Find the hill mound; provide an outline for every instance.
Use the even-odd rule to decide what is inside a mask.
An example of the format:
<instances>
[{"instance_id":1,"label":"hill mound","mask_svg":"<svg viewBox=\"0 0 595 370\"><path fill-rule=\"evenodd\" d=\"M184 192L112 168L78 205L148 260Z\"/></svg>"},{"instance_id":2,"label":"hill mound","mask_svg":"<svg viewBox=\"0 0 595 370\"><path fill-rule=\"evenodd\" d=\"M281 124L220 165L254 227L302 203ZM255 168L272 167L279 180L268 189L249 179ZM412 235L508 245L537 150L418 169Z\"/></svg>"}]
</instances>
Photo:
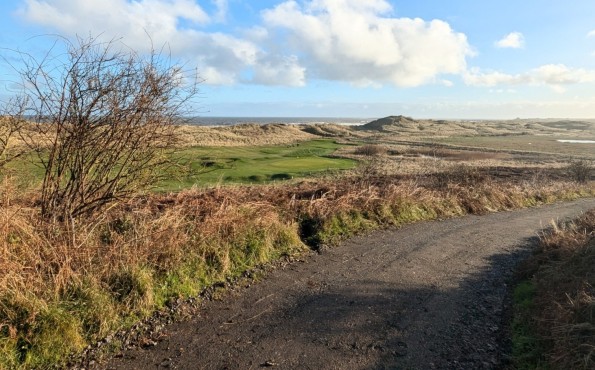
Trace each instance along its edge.
<instances>
[{"instance_id":1,"label":"hill mound","mask_svg":"<svg viewBox=\"0 0 595 370\"><path fill-rule=\"evenodd\" d=\"M396 116L390 116L373 121L366 124L358 127L359 130L376 131L391 131L395 128L404 128L409 129L415 126L418 126L419 122L411 117L407 117L402 115Z\"/></svg>"}]
</instances>

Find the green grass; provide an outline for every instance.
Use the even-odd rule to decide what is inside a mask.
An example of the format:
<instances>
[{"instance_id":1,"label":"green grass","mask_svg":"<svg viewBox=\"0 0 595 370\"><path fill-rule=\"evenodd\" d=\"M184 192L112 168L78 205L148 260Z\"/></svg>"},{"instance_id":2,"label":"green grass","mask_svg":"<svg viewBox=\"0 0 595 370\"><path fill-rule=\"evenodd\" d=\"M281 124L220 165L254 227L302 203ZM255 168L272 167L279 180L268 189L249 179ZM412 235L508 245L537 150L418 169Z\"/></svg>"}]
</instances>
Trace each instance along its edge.
<instances>
[{"instance_id":1,"label":"green grass","mask_svg":"<svg viewBox=\"0 0 595 370\"><path fill-rule=\"evenodd\" d=\"M265 183L306 177L330 171L351 169L357 165L356 161L348 159L330 157L334 152L343 146L327 139L320 139L290 145L268 146L231 147L195 147L184 149L173 155L176 166L172 166L160 175L166 179L158 183L156 187L156 191L175 191L197 186L215 185L220 183L243 184ZM44 171L41 166L34 164L40 160L32 155L7 164L7 169L18 177L18 186L26 187L38 184L42 181Z\"/></svg>"},{"instance_id":2,"label":"green grass","mask_svg":"<svg viewBox=\"0 0 595 370\"><path fill-rule=\"evenodd\" d=\"M534 299L536 292L536 286L529 280L524 280L515 287L513 294L513 305L514 315L511 327L512 331L512 349L514 362L517 369L532 369L543 368L544 364L540 361L543 351L534 330L532 320L532 315L534 307Z\"/></svg>"},{"instance_id":3,"label":"green grass","mask_svg":"<svg viewBox=\"0 0 595 370\"><path fill-rule=\"evenodd\" d=\"M310 176L328 171L349 169L355 167L356 162L348 159L329 157L342 146L330 140L313 140L292 145L278 146L234 147L197 147L189 148L177 153L175 160L179 163L179 167L173 169L171 177L159 184L158 189L167 191L184 189L195 185L200 186L221 183L262 183Z\"/></svg>"}]
</instances>

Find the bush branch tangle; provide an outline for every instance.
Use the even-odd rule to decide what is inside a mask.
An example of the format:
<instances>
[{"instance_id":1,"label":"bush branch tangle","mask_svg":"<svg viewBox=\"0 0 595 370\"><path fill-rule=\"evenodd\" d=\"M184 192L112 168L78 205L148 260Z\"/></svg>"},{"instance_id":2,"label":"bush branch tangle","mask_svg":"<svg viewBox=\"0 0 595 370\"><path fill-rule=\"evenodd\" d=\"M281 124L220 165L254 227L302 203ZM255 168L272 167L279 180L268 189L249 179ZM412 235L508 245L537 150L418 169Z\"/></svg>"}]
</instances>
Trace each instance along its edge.
<instances>
[{"instance_id":1,"label":"bush branch tangle","mask_svg":"<svg viewBox=\"0 0 595 370\"><path fill-rule=\"evenodd\" d=\"M182 67L172 65L167 57L153 50L146 56L132 52L116 41L100 42L95 38L78 39L74 42L62 40L67 52L51 58L51 52L40 60L21 53L23 67L19 69L24 93L23 101L28 102L24 112L27 118L33 121L36 137L26 141L38 154L45 171L41 200L42 214L46 217L64 220L91 213L116 200L123 199L154 183L158 168L166 163L165 153L174 139L174 123L178 123L188 102L197 94L198 80L195 75L189 79Z\"/></svg>"},{"instance_id":2,"label":"bush branch tangle","mask_svg":"<svg viewBox=\"0 0 595 370\"><path fill-rule=\"evenodd\" d=\"M15 139L21 135L26 122L22 117L25 104L23 100L18 98L15 98L8 103L4 108L5 111L0 113L0 170L1 172L7 163L25 154L27 150L24 146L14 144Z\"/></svg>"}]
</instances>

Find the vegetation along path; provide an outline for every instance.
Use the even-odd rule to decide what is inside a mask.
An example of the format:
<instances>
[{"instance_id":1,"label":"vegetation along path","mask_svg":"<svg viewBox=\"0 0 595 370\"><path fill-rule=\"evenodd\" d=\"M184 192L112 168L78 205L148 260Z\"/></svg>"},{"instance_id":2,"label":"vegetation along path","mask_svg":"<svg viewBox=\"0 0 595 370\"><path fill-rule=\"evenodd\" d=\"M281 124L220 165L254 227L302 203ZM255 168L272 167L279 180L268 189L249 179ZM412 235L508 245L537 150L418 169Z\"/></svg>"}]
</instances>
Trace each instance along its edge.
<instances>
[{"instance_id":1,"label":"vegetation along path","mask_svg":"<svg viewBox=\"0 0 595 370\"><path fill-rule=\"evenodd\" d=\"M166 328L159 343L149 349L130 350L100 366L109 369L144 369L164 367L183 369L245 369L265 367L284 369L361 369L500 368L506 366L507 354L505 315L510 282L515 265L526 255L537 240L538 231L547 226L551 220L575 216L595 205L594 198L517 211L414 224L402 228L375 232L349 240L341 246L307 258L305 262L295 262L274 271L258 284L231 290L222 299L206 302L199 315L191 320L174 324Z\"/></svg>"}]
</instances>

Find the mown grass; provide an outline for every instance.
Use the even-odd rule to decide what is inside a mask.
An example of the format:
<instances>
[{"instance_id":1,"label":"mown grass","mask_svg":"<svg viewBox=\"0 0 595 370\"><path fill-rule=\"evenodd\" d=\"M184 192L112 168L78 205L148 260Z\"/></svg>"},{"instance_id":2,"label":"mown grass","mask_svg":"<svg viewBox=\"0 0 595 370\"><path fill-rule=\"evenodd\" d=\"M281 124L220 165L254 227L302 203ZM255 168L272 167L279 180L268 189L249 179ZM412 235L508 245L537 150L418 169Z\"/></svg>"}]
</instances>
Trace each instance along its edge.
<instances>
[{"instance_id":1,"label":"mown grass","mask_svg":"<svg viewBox=\"0 0 595 370\"><path fill-rule=\"evenodd\" d=\"M591 210L578 219L570 222L556 224L542 236L539 250L527 261L523 273L529 277L518 285L515 291L515 305L513 323L513 339L515 367L525 369L595 369L595 210Z\"/></svg>"},{"instance_id":2,"label":"mown grass","mask_svg":"<svg viewBox=\"0 0 595 370\"><path fill-rule=\"evenodd\" d=\"M229 147L195 147L180 149L170 155L171 165L155 175L163 180L155 185L156 191L177 191L195 186L203 186L219 184L254 184L283 181L354 168L358 163L353 160L331 156L336 150L344 146L327 139L319 139L284 145ZM40 183L43 177L43 168L37 164L39 161L34 154L9 163L6 169L10 172L19 175L17 179L22 186L34 186Z\"/></svg>"},{"instance_id":3,"label":"mown grass","mask_svg":"<svg viewBox=\"0 0 595 370\"><path fill-rule=\"evenodd\" d=\"M176 154L174 161L179 164L178 171L174 171L170 179L161 182L158 186L160 190L179 190L196 185L201 186L222 183L262 183L274 181L279 181L310 176L317 173L354 168L357 162L349 159L329 157L331 154L342 146L330 140L312 140L291 145L273 146L252 146L231 148L227 147L196 147L184 149Z\"/></svg>"}]
</instances>

